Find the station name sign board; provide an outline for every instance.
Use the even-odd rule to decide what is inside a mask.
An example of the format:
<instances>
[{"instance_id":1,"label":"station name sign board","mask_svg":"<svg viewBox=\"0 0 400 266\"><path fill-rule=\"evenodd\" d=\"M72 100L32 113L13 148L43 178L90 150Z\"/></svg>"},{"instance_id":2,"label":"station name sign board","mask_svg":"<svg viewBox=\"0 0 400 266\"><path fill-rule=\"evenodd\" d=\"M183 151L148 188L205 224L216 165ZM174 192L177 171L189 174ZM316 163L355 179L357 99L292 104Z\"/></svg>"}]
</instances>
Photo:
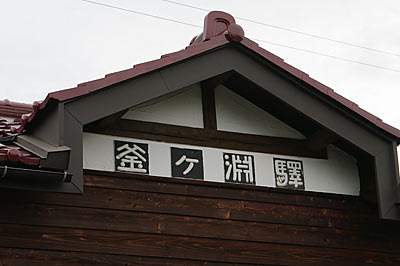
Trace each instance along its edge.
<instances>
[{"instance_id":1,"label":"station name sign board","mask_svg":"<svg viewBox=\"0 0 400 266\"><path fill-rule=\"evenodd\" d=\"M223 182L240 184L257 185L257 178L266 179L256 175L256 168L255 155L247 152L233 152L215 148L212 157L219 156L221 160L218 160L221 165L217 166L218 162L207 159L209 152L203 155L203 149L185 148L177 147L173 144L169 144L168 158L164 158L164 161L168 161L170 165L170 171L163 174L167 176L190 179L205 180L205 168L223 169ZM157 168L162 162L153 158L152 153L160 151L149 149L149 144L143 141L138 142L114 140L114 155L115 171L149 175L151 167ZM257 175L261 175L274 176L275 187L301 190L305 190L305 178L302 160L294 160L276 157L273 157L273 173L269 172L261 173L257 170ZM268 164L268 161L258 160L256 164ZM214 175L219 175L218 171L214 171ZM261 169L266 166L260 165Z\"/></svg>"},{"instance_id":2,"label":"station name sign board","mask_svg":"<svg viewBox=\"0 0 400 266\"><path fill-rule=\"evenodd\" d=\"M328 159L321 159L237 150L182 144L98 134L85 132L83 139L83 161L84 169L90 169L109 172L120 172L153 176L225 183L230 183L254 186L268 187L343 194L350 195L359 195L360 184L357 161L353 158L334 146L327 146Z\"/></svg>"}]
</instances>

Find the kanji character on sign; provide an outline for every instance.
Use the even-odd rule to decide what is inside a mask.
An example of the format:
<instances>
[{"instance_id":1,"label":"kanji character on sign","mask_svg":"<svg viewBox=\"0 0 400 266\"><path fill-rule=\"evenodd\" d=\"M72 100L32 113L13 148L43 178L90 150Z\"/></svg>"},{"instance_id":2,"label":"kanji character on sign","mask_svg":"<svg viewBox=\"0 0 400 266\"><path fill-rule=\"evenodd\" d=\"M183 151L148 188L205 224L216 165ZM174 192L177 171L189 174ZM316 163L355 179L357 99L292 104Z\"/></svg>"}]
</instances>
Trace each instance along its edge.
<instances>
[{"instance_id":1,"label":"kanji character on sign","mask_svg":"<svg viewBox=\"0 0 400 266\"><path fill-rule=\"evenodd\" d=\"M303 186L304 184L303 180L302 179L302 166L301 162L297 161L288 161L287 164L288 173L289 177L289 184L294 186L296 189L300 186Z\"/></svg>"},{"instance_id":2,"label":"kanji character on sign","mask_svg":"<svg viewBox=\"0 0 400 266\"><path fill-rule=\"evenodd\" d=\"M251 184L255 184L255 178L254 159L252 155L242 155L238 154L224 153L223 157L224 159L225 180L229 182Z\"/></svg>"},{"instance_id":3,"label":"kanji character on sign","mask_svg":"<svg viewBox=\"0 0 400 266\"><path fill-rule=\"evenodd\" d=\"M285 188L296 189L304 190L304 179L303 166L302 161L274 158L274 166L276 186L281 188Z\"/></svg>"},{"instance_id":4,"label":"kanji character on sign","mask_svg":"<svg viewBox=\"0 0 400 266\"><path fill-rule=\"evenodd\" d=\"M182 156L176 163L175 161L175 165L179 166L180 165L184 162L185 162L189 163L187 167L183 172L183 175L185 175L189 173L193 168L195 163L199 163L199 161L200 160L196 159L187 158L186 155L182 155Z\"/></svg>"},{"instance_id":5,"label":"kanji character on sign","mask_svg":"<svg viewBox=\"0 0 400 266\"><path fill-rule=\"evenodd\" d=\"M148 173L148 148L147 144L132 143L119 141L114 141L115 149L115 160L116 170L129 172L140 173Z\"/></svg>"},{"instance_id":6,"label":"kanji character on sign","mask_svg":"<svg viewBox=\"0 0 400 266\"><path fill-rule=\"evenodd\" d=\"M280 160L276 159L274 163L275 165L276 183L277 186L279 187L283 187L287 185L288 183L288 176L286 172L286 160Z\"/></svg>"},{"instance_id":7,"label":"kanji character on sign","mask_svg":"<svg viewBox=\"0 0 400 266\"><path fill-rule=\"evenodd\" d=\"M190 178L195 179L199 179L204 180L202 150L186 149L171 147L171 160L172 176L177 177Z\"/></svg>"}]
</instances>

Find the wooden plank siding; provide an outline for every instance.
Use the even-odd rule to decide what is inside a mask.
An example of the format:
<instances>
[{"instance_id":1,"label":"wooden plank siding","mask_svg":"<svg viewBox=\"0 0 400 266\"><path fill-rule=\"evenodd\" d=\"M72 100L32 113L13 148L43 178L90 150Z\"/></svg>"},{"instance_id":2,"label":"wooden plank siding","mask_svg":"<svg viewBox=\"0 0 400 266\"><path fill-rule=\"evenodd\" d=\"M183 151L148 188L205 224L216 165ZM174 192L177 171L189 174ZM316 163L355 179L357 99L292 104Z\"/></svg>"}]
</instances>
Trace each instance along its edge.
<instances>
[{"instance_id":1,"label":"wooden plank siding","mask_svg":"<svg viewBox=\"0 0 400 266\"><path fill-rule=\"evenodd\" d=\"M370 206L357 197L318 193L292 191L231 184L226 184L93 171L86 171L84 194L43 193L6 190L0 190L0 265L207 265L400 265L400 233L399 224L379 220L375 206Z\"/></svg>"}]
</instances>

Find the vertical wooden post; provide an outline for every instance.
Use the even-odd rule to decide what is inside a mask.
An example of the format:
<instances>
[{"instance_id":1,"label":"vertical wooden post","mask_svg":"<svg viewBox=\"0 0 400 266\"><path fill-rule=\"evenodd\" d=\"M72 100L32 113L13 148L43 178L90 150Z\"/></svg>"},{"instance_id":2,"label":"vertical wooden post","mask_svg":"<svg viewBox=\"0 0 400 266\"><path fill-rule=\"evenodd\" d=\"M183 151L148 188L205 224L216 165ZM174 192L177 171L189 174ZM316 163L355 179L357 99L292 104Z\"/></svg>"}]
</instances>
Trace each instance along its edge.
<instances>
[{"instance_id":1,"label":"vertical wooden post","mask_svg":"<svg viewBox=\"0 0 400 266\"><path fill-rule=\"evenodd\" d=\"M202 83L201 85L202 97L202 104L203 114L204 128L206 129L217 130L216 112L215 103L214 88L206 85L206 83Z\"/></svg>"}]
</instances>

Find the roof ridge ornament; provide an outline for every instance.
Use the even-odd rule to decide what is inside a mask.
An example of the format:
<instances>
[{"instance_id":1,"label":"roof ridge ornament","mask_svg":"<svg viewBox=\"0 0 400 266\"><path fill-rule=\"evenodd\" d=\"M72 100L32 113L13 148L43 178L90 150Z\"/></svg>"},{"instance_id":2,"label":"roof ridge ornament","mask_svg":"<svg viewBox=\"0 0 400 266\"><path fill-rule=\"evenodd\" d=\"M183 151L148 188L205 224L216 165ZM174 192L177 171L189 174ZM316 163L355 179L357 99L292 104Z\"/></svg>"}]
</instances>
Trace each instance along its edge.
<instances>
[{"instance_id":1,"label":"roof ridge ornament","mask_svg":"<svg viewBox=\"0 0 400 266\"><path fill-rule=\"evenodd\" d=\"M239 41L243 40L244 36L244 32L241 26L237 25L233 16L227 13L220 11L211 11L205 16L204 23L204 28L202 33L195 37L191 40L190 45L207 41L214 37L224 34L226 34L228 40L233 41Z\"/></svg>"}]
</instances>

